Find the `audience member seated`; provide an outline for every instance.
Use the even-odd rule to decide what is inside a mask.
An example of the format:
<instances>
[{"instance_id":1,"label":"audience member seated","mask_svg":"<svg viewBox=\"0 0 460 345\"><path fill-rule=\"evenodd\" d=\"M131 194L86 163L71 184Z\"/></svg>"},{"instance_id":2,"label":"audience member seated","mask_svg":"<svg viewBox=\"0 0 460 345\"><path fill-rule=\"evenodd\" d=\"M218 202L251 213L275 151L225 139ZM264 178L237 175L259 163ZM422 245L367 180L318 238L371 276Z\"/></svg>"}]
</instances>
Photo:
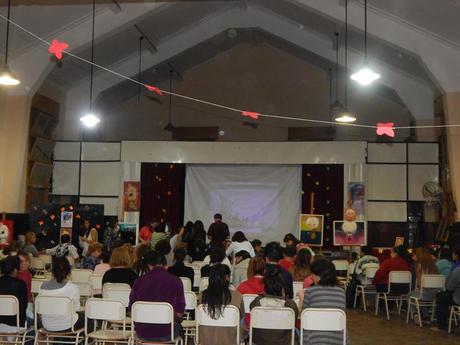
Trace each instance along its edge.
<instances>
[{"instance_id":1,"label":"audience member seated","mask_svg":"<svg viewBox=\"0 0 460 345\"><path fill-rule=\"evenodd\" d=\"M448 327L449 307L453 305L460 305L460 265L457 265L449 275L446 280L445 291L439 292L436 297L436 310L437 328L434 328L434 330L439 330L446 331ZM454 262L460 262L460 249L458 248L453 250L452 258Z\"/></svg>"},{"instance_id":2,"label":"audience member seated","mask_svg":"<svg viewBox=\"0 0 460 345\"><path fill-rule=\"evenodd\" d=\"M254 301L250 304L250 309L260 306L265 307L287 307L292 309L295 313L295 319L298 319L298 309L294 301L285 297L283 280L281 267L271 266L266 269L263 280L265 289L265 293L256 297ZM289 330L253 329L253 341L257 344L266 344L287 345L291 344L291 331Z\"/></svg>"},{"instance_id":3,"label":"audience member seated","mask_svg":"<svg viewBox=\"0 0 460 345\"><path fill-rule=\"evenodd\" d=\"M133 271L139 276L141 276L149 272L150 271L148 265L146 261L147 254L151 251L150 249L150 245L144 244L140 244L138 245L137 245L134 251L134 259L133 257L134 262L132 266Z\"/></svg>"},{"instance_id":4,"label":"audience member seated","mask_svg":"<svg viewBox=\"0 0 460 345\"><path fill-rule=\"evenodd\" d=\"M307 289L298 292L303 308L331 308L345 310L346 303L345 292L343 289L337 286L337 277L335 268L332 262L326 259L315 259L311 265L311 269L315 284ZM343 345L343 334L338 332L309 331L304 334L304 345L318 344L339 345Z\"/></svg>"},{"instance_id":5,"label":"audience member seated","mask_svg":"<svg viewBox=\"0 0 460 345\"><path fill-rule=\"evenodd\" d=\"M210 317L216 320L220 318L224 308L228 305L233 305L239 308L241 319L244 314L244 308L242 295L237 290L230 290L230 270L226 265L218 264L211 268L209 279L209 285L207 289L203 291L201 299L203 306ZM235 345L236 333L236 328L203 326L200 326L198 331L201 345Z\"/></svg>"},{"instance_id":6,"label":"audience member seated","mask_svg":"<svg viewBox=\"0 0 460 345\"><path fill-rule=\"evenodd\" d=\"M21 251L24 253L30 255L34 257L38 257L39 253L35 245L37 238L35 233L31 231L30 231L26 233L25 238L25 244Z\"/></svg>"},{"instance_id":7,"label":"audience member seated","mask_svg":"<svg viewBox=\"0 0 460 345\"><path fill-rule=\"evenodd\" d=\"M232 266L229 260L225 255L225 250L223 244L215 244L212 248L210 254L204 258L201 269L201 277L208 277L210 270L211 266L218 264L224 264L228 267L231 272Z\"/></svg>"},{"instance_id":8,"label":"audience member seated","mask_svg":"<svg viewBox=\"0 0 460 345\"><path fill-rule=\"evenodd\" d=\"M26 284L28 296L28 300L32 302L32 294L31 289L32 275L30 271L30 257L26 254L22 253L18 255L18 256L20 260L20 268L18 273L17 278L24 281Z\"/></svg>"},{"instance_id":9,"label":"audience member seated","mask_svg":"<svg viewBox=\"0 0 460 345\"><path fill-rule=\"evenodd\" d=\"M20 269L20 260L18 256L9 256L0 262L2 276L0 278L0 295L13 295L19 300L19 316L20 326L24 328L26 321L26 312L28 301L28 296L26 283L22 280L18 278L18 273ZM0 316L0 333L15 333L18 331L16 327L17 323L17 320L16 316Z\"/></svg>"},{"instance_id":10,"label":"audience member seated","mask_svg":"<svg viewBox=\"0 0 460 345\"><path fill-rule=\"evenodd\" d=\"M155 247L158 242L163 240L167 240L167 236L165 232L166 228L166 225L163 223L161 223L157 225L155 229L155 232L153 232L151 237L150 246L152 250L155 250Z\"/></svg>"},{"instance_id":11,"label":"audience member seated","mask_svg":"<svg viewBox=\"0 0 460 345\"><path fill-rule=\"evenodd\" d=\"M222 221L222 215L218 213L217 212L214 216L214 223L211 224L208 230L207 234L212 246L216 244L223 244L226 240L226 239L230 237L230 234L228 225Z\"/></svg>"},{"instance_id":12,"label":"audience member seated","mask_svg":"<svg viewBox=\"0 0 460 345\"><path fill-rule=\"evenodd\" d=\"M109 251L112 249L113 243L119 239L120 237L120 231L119 224L117 219L112 219L108 224L103 234L103 244L105 248Z\"/></svg>"},{"instance_id":13,"label":"audience member seated","mask_svg":"<svg viewBox=\"0 0 460 345\"><path fill-rule=\"evenodd\" d=\"M232 282L233 286L237 286L243 281L247 279L247 274L249 263L249 262L251 258L250 254L244 250L240 251L235 254L235 264L232 277Z\"/></svg>"},{"instance_id":14,"label":"audience member seated","mask_svg":"<svg viewBox=\"0 0 460 345\"><path fill-rule=\"evenodd\" d=\"M94 271L95 267L100 263L100 257L102 253L102 245L99 243L93 243L91 244L90 244L87 251L87 255L83 258L81 265L82 270L83 269L89 269Z\"/></svg>"},{"instance_id":15,"label":"audience member seated","mask_svg":"<svg viewBox=\"0 0 460 345\"><path fill-rule=\"evenodd\" d=\"M162 255L164 255L167 261L167 265L170 266L173 264L173 256L171 248L169 241L166 239L164 240L158 241L156 245L155 246L154 251L158 252Z\"/></svg>"},{"instance_id":16,"label":"audience member seated","mask_svg":"<svg viewBox=\"0 0 460 345\"><path fill-rule=\"evenodd\" d=\"M438 270L435 264L435 261L429 252L424 249L420 248L415 251L413 258L415 262L416 285L412 291L411 295L416 297L420 296L420 292L421 280L423 275L434 274L439 274ZM440 290L436 289L424 288L422 297L420 298L424 301L432 301Z\"/></svg>"},{"instance_id":17,"label":"audience member seated","mask_svg":"<svg viewBox=\"0 0 460 345\"><path fill-rule=\"evenodd\" d=\"M101 256L101 262L95 266L94 270L94 274L100 275L104 275L110 268L109 261L110 263L110 253L105 249L103 249Z\"/></svg>"},{"instance_id":18,"label":"audience member seated","mask_svg":"<svg viewBox=\"0 0 460 345\"><path fill-rule=\"evenodd\" d=\"M289 233L284 236L283 241L285 245L285 247L292 246L296 246L299 242L299 240L291 233Z\"/></svg>"},{"instance_id":19,"label":"audience member seated","mask_svg":"<svg viewBox=\"0 0 460 345\"><path fill-rule=\"evenodd\" d=\"M279 261L279 264L284 270L289 271L290 269L294 264L295 257L297 253L296 248L295 246L291 245L285 248L283 253L284 257Z\"/></svg>"},{"instance_id":20,"label":"audience member seated","mask_svg":"<svg viewBox=\"0 0 460 345\"><path fill-rule=\"evenodd\" d=\"M266 246L264 251L267 269L271 268L274 266L280 267L278 263L282 257L283 249L278 242L269 242ZM282 269L281 273L283 278L284 288L285 294L287 298L293 298L293 279L290 273L285 270L281 268Z\"/></svg>"},{"instance_id":21,"label":"audience member seated","mask_svg":"<svg viewBox=\"0 0 460 345\"><path fill-rule=\"evenodd\" d=\"M252 242L251 240L251 244L254 250L256 256L263 256L263 252L262 243L260 240L256 239L255 238Z\"/></svg>"},{"instance_id":22,"label":"audience member seated","mask_svg":"<svg viewBox=\"0 0 460 345\"><path fill-rule=\"evenodd\" d=\"M379 259L372 255L373 249L369 246L362 246L361 249L360 258L355 262L354 272L357 276L357 277L361 284L366 285L373 283L366 280L366 268L379 268Z\"/></svg>"},{"instance_id":23,"label":"audience member seated","mask_svg":"<svg viewBox=\"0 0 460 345\"><path fill-rule=\"evenodd\" d=\"M110 260L110 269L104 274L102 283L125 283L133 286L134 282L138 277L134 271L130 267L131 259L128 252L127 248L123 247L118 247L113 250Z\"/></svg>"},{"instance_id":24,"label":"audience member seated","mask_svg":"<svg viewBox=\"0 0 460 345\"><path fill-rule=\"evenodd\" d=\"M247 272L247 280L241 282L237 289L241 294L260 294L264 293L263 276L265 271L266 265L265 259L261 257L257 257L250 259Z\"/></svg>"},{"instance_id":25,"label":"audience member seated","mask_svg":"<svg viewBox=\"0 0 460 345\"><path fill-rule=\"evenodd\" d=\"M68 260L64 257L60 257L58 258L54 258L52 267L53 279L42 284L39 291L39 295L48 296L63 296L68 297L73 301L75 313L72 317L63 315L53 316L41 315L41 324L46 330L56 332L68 331L73 325L76 330L84 327L84 312L76 312L80 307L80 294L78 286L69 281L68 278L71 272L71 268Z\"/></svg>"},{"instance_id":26,"label":"audience member seated","mask_svg":"<svg viewBox=\"0 0 460 345\"><path fill-rule=\"evenodd\" d=\"M207 256L206 241L200 238L195 240L194 241L191 249L189 249L189 255L191 258L192 262L197 261L203 261L206 256Z\"/></svg>"},{"instance_id":27,"label":"audience member seated","mask_svg":"<svg viewBox=\"0 0 460 345\"><path fill-rule=\"evenodd\" d=\"M184 265L184 261L187 255L187 252L185 248L177 248L174 252L174 258L175 262L174 265L173 265L168 268L168 272L178 277L185 277L190 279L193 287L194 279L194 272L193 268Z\"/></svg>"},{"instance_id":28,"label":"audience member seated","mask_svg":"<svg viewBox=\"0 0 460 345\"><path fill-rule=\"evenodd\" d=\"M9 256L17 256L20 251L21 247L19 242L17 241L12 241L9 246L5 247L1 252L0 256L0 260L1 260Z\"/></svg>"},{"instance_id":29,"label":"audience member seated","mask_svg":"<svg viewBox=\"0 0 460 345\"><path fill-rule=\"evenodd\" d=\"M453 264L451 260L452 258L452 252L447 248L441 248L439 254L439 258L436 262L436 266L440 274L444 275L446 277L450 274Z\"/></svg>"},{"instance_id":30,"label":"audience member seated","mask_svg":"<svg viewBox=\"0 0 460 345\"><path fill-rule=\"evenodd\" d=\"M61 236L61 243L58 245L52 248L46 250L45 253L56 257L64 257L71 256L76 261L79 257L77 248L72 244L71 243L71 239L69 235L65 234Z\"/></svg>"},{"instance_id":31,"label":"audience member seated","mask_svg":"<svg viewBox=\"0 0 460 345\"><path fill-rule=\"evenodd\" d=\"M153 220L149 222L149 224L144 225L140 230L139 235L139 239L140 243L150 245L152 235L159 223Z\"/></svg>"},{"instance_id":32,"label":"audience member seated","mask_svg":"<svg viewBox=\"0 0 460 345\"><path fill-rule=\"evenodd\" d=\"M185 228L184 227L180 227L180 228L176 230L176 234L175 232L171 237L169 241L170 246L173 251L176 249L177 245L183 243L183 237L185 230Z\"/></svg>"},{"instance_id":33,"label":"audience member seated","mask_svg":"<svg viewBox=\"0 0 460 345\"><path fill-rule=\"evenodd\" d=\"M294 265L290 267L289 271L293 277L293 281L298 282L303 282L303 287L306 288L313 284L313 278L311 274L310 265L311 259L312 257L310 251L306 249L300 249L297 254L294 261Z\"/></svg>"},{"instance_id":34,"label":"audience member seated","mask_svg":"<svg viewBox=\"0 0 460 345\"><path fill-rule=\"evenodd\" d=\"M159 302L166 302L172 305L176 317L175 324L175 335L176 337L181 335L180 319L185 311L185 297L182 282L175 276L167 271L166 258L158 252L149 252L146 256L146 261L151 271L140 277L134 284L130 295L129 310L136 301ZM154 325L138 323L135 326L136 333L139 338L146 341L166 341L170 339L171 325Z\"/></svg>"},{"instance_id":35,"label":"audience member seated","mask_svg":"<svg viewBox=\"0 0 460 345\"><path fill-rule=\"evenodd\" d=\"M226 256L232 256L241 251L245 251L249 253L250 257L254 257L255 253L253 248L250 242L248 241L243 232L239 231L237 231L232 237L232 241L226 250Z\"/></svg>"},{"instance_id":36,"label":"audience member seated","mask_svg":"<svg viewBox=\"0 0 460 345\"><path fill-rule=\"evenodd\" d=\"M373 282L378 292L388 292L388 285L389 273L392 271L411 271L412 260L407 251L402 245L397 247L393 247L391 251L390 258L384 261L376 273ZM406 284L392 284L392 293L406 293L408 288Z\"/></svg>"}]
</instances>

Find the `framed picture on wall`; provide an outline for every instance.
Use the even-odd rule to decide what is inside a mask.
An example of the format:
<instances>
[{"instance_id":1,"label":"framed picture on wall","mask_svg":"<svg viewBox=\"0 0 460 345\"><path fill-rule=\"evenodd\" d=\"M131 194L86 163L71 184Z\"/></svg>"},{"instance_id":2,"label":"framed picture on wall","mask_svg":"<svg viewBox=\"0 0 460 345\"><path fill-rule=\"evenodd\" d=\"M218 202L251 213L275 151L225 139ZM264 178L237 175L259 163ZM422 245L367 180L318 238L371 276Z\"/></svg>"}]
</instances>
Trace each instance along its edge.
<instances>
[{"instance_id":1,"label":"framed picture on wall","mask_svg":"<svg viewBox=\"0 0 460 345\"><path fill-rule=\"evenodd\" d=\"M323 237L324 217L323 215L305 214L300 214L300 221L299 225L300 229L300 238L301 242L308 244L312 246L323 246Z\"/></svg>"},{"instance_id":2,"label":"framed picture on wall","mask_svg":"<svg viewBox=\"0 0 460 345\"><path fill-rule=\"evenodd\" d=\"M12 243L13 239L14 223L12 220L0 220L0 249L2 249L8 246Z\"/></svg>"},{"instance_id":3,"label":"framed picture on wall","mask_svg":"<svg viewBox=\"0 0 460 345\"><path fill-rule=\"evenodd\" d=\"M363 246L367 245L367 223L364 221L350 221L345 220L341 221L333 221L333 238L334 246Z\"/></svg>"},{"instance_id":4,"label":"framed picture on wall","mask_svg":"<svg viewBox=\"0 0 460 345\"><path fill-rule=\"evenodd\" d=\"M126 243L130 243L133 245L137 245L138 241L138 224L132 223L119 223L120 231L120 236L122 240Z\"/></svg>"}]
</instances>

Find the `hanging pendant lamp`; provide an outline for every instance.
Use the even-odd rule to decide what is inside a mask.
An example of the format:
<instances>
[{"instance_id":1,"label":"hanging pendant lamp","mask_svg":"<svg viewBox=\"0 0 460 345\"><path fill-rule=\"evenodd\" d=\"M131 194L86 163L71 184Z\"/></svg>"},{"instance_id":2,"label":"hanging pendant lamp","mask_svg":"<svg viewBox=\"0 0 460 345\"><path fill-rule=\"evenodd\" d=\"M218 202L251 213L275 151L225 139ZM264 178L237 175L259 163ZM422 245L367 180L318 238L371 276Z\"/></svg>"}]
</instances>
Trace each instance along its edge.
<instances>
[{"instance_id":1,"label":"hanging pendant lamp","mask_svg":"<svg viewBox=\"0 0 460 345\"><path fill-rule=\"evenodd\" d=\"M334 119L335 121L343 123L350 123L356 121L356 117L353 113L349 111L348 106L348 80L347 76L348 66L348 0L346 0L345 3L345 39L344 37L345 43L345 57L344 66L345 70L344 77L344 105L342 113L338 113Z\"/></svg>"},{"instance_id":2,"label":"hanging pendant lamp","mask_svg":"<svg viewBox=\"0 0 460 345\"><path fill-rule=\"evenodd\" d=\"M95 127L100 121L99 117L93 113L93 89L94 59L94 54L95 32L95 20L96 0L93 0L92 17L92 34L91 57L90 74L89 107L89 112L84 116L79 119L86 127L91 128Z\"/></svg>"},{"instance_id":3,"label":"hanging pendant lamp","mask_svg":"<svg viewBox=\"0 0 460 345\"><path fill-rule=\"evenodd\" d=\"M170 69L169 88L170 93L169 96L169 108L168 113L169 111L168 123L164 128L165 132L166 131L172 132L175 128L172 123L172 94L171 96L172 88L172 79L173 71L174 70Z\"/></svg>"},{"instance_id":4,"label":"hanging pendant lamp","mask_svg":"<svg viewBox=\"0 0 460 345\"><path fill-rule=\"evenodd\" d=\"M332 105L331 113L331 117L337 121L338 121L337 118L344 112L344 108L343 104L339 101L338 97L339 91L338 76L339 78L339 33L335 31L334 36L335 34L336 56L335 75L336 79L335 88L335 101Z\"/></svg>"},{"instance_id":5,"label":"hanging pendant lamp","mask_svg":"<svg viewBox=\"0 0 460 345\"><path fill-rule=\"evenodd\" d=\"M367 40L367 0L364 0L364 61L362 66L359 71L351 75L351 79L355 81L364 86L370 85L372 83L377 80L381 77L378 73L374 72L369 65L368 61Z\"/></svg>"},{"instance_id":6,"label":"hanging pendant lamp","mask_svg":"<svg viewBox=\"0 0 460 345\"><path fill-rule=\"evenodd\" d=\"M6 32L5 51L5 55L4 66L0 70L0 85L7 86L14 86L20 84L19 80L11 70L8 65L9 38L10 24L11 4L11 0L8 0L7 24Z\"/></svg>"}]
</instances>

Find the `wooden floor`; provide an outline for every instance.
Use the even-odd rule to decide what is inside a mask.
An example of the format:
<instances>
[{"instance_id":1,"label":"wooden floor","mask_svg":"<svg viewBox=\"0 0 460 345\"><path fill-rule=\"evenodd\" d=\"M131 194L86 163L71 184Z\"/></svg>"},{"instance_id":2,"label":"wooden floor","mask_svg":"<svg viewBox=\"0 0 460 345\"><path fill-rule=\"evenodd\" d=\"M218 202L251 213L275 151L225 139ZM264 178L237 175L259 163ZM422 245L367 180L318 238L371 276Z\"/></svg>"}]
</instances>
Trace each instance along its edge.
<instances>
[{"instance_id":1,"label":"wooden floor","mask_svg":"<svg viewBox=\"0 0 460 345\"><path fill-rule=\"evenodd\" d=\"M391 320L387 321L382 314L378 317L374 315L373 311L369 311L365 313L361 310L353 310L347 309L347 321L350 343L352 345L368 345L380 343L383 344L406 345L460 345L460 327L454 328L451 334L437 332L430 330L429 326L425 325L421 328L413 323L406 324L405 317L399 316L395 313L390 315Z\"/></svg>"}]
</instances>

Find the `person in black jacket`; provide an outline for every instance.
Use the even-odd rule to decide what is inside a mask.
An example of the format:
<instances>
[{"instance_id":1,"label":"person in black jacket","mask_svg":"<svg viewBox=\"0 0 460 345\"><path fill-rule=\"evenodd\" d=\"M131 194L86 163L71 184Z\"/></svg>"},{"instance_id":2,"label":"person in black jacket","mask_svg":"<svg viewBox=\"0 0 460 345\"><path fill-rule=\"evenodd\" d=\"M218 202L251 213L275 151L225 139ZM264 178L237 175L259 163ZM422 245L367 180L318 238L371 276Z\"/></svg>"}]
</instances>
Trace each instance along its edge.
<instances>
[{"instance_id":1,"label":"person in black jacket","mask_svg":"<svg viewBox=\"0 0 460 345\"><path fill-rule=\"evenodd\" d=\"M177 248L174 252L174 258L175 262L174 265L169 267L168 270L169 273L173 274L178 277L185 277L190 279L193 287L194 279L194 272L193 268L185 266L184 263L185 258L187 254L185 248Z\"/></svg>"},{"instance_id":2,"label":"person in black jacket","mask_svg":"<svg viewBox=\"0 0 460 345\"><path fill-rule=\"evenodd\" d=\"M294 298L293 297L293 280L292 276L289 272L285 270L278 264L279 260L283 257L283 249L278 242L269 242L265 247L264 251L265 259L267 264L266 269L279 267L281 270L281 275L283 279L284 288L285 296L290 299Z\"/></svg>"},{"instance_id":3,"label":"person in black jacket","mask_svg":"<svg viewBox=\"0 0 460 345\"><path fill-rule=\"evenodd\" d=\"M20 327L25 327L26 319L26 312L28 300L28 294L26 284L24 281L17 278L20 266L20 260L18 256L9 256L0 262L2 275L0 278L0 295L13 295L19 300L19 313ZM16 316L0 316L0 324L16 327L17 323Z\"/></svg>"}]
</instances>

